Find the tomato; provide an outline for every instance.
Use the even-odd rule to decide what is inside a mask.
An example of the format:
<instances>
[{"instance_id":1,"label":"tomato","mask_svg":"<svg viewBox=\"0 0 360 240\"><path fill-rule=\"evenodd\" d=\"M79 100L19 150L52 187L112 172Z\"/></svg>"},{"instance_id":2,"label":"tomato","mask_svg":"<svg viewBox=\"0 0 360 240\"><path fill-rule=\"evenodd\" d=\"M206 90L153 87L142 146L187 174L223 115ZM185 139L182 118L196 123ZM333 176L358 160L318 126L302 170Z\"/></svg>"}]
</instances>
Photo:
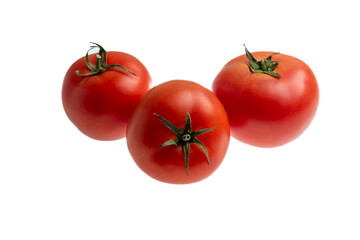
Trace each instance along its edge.
<instances>
[{"instance_id":1,"label":"tomato","mask_svg":"<svg viewBox=\"0 0 360 240\"><path fill-rule=\"evenodd\" d=\"M149 89L151 82L151 78L145 66L135 57L126 53L113 51L107 52L99 45L95 44L89 51L95 47L100 49L98 54L86 55L73 63L68 70L64 79L62 91L62 100L64 109L68 117L75 126L83 133L89 137L99 140L115 140L125 137L127 123L131 115L140 99Z\"/></svg>"},{"instance_id":2,"label":"tomato","mask_svg":"<svg viewBox=\"0 0 360 240\"><path fill-rule=\"evenodd\" d=\"M209 90L194 82L183 80L173 80L161 84L153 88L143 97L129 122L127 130L127 145L131 155L139 168L151 177L162 182L177 184L184 184L196 182L206 178L214 172L222 162L228 148L230 135L230 129L226 112L218 98Z\"/></svg>"},{"instance_id":3,"label":"tomato","mask_svg":"<svg viewBox=\"0 0 360 240\"><path fill-rule=\"evenodd\" d=\"M299 137L306 129L312 121L315 115L318 106L319 98L319 88L314 74L310 68L302 61L297 58L287 55L279 53L265 52L254 52L252 55L245 47L246 53L229 61L221 70L216 77L212 87L213 91L223 104L227 112L231 129L231 135L236 139L248 144L260 147L276 147L287 143Z\"/></svg>"}]
</instances>

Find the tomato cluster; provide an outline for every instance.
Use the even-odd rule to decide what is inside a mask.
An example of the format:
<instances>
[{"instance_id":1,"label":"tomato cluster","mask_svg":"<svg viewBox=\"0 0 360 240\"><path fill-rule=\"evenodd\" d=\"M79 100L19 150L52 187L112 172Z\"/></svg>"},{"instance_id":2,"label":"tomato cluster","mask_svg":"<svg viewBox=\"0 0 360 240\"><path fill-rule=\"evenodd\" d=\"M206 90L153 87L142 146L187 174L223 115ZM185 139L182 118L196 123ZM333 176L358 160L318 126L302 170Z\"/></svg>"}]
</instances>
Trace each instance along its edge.
<instances>
[{"instance_id":1,"label":"tomato cluster","mask_svg":"<svg viewBox=\"0 0 360 240\"><path fill-rule=\"evenodd\" d=\"M136 164L149 176L163 182L178 184L193 183L204 179L212 174L221 164L226 154L231 136L240 141L258 147L276 147L288 143L301 135L310 124L316 112L319 100L319 91L317 81L311 69L301 60L284 54L268 52L258 52L250 53L245 46L246 53L229 61L216 76L211 91L197 83L185 80L172 80L158 85L150 89L151 79L149 72L141 62L133 56L122 52L106 52L102 46L95 43L85 56L74 62L65 75L62 91L62 100L65 112L72 123L83 133L89 137L99 140L114 140L126 137L128 149ZM92 48L98 48L99 52L95 54L88 54Z\"/></svg>"}]
</instances>

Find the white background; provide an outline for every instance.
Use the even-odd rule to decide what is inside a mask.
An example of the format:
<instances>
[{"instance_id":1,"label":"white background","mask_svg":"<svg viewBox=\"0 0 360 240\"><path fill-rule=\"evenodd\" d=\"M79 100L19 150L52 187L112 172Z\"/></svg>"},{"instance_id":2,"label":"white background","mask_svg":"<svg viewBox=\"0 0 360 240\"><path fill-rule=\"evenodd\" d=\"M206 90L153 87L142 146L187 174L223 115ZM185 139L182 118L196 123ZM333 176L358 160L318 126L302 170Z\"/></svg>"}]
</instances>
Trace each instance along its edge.
<instances>
[{"instance_id":1,"label":"white background","mask_svg":"<svg viewBox=\"0 0 360 240\"><path fill-rule=\"evenodd\" d=\"M355 1L225 1L139 1L135 0L99 1L6 1L1 4L0 113L0 240L47 239L87 240L98 239L188 239L274 239L278 240L309 239L360 239L360 126L359 28L360 16ZM106 49L127 52L137 57L146 65L153 79L152 86L173 79L193 80L210 89L214 77L227 61L244 53L243 42L252 51L277 51L298 57L310 66L317 77L320 89L320 102L317 114L311 125L301 137L283 147L264 149L249 146L232 139L224 162L214 174L202 182L189 185L170 185L153 180L138 169L127 151L126 141L101 142L90 139L80 133L66 117L61 104L61 88L64 75L68 67L88 50L91 41L99 43Z\"/></svg>"}]
</instances>

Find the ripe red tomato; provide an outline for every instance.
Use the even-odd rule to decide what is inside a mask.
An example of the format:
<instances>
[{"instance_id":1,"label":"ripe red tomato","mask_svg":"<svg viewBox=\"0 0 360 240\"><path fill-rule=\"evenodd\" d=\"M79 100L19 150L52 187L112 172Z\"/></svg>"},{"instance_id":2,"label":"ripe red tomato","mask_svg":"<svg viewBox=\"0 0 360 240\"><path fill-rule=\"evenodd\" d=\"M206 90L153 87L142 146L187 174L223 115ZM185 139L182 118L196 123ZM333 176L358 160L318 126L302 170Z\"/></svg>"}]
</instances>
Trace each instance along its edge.
<instances>
[{"instance_id":1,"label":"ripe red tomato","mask_svg":"<svg viewBox=\"0 0 360 240\"><path fill-rule=\"evenodd\" d=\"M293 140L302 134L311 122L316 112L319 100L319 90L317 81L311 69L302 61L294 57L283 54L268 52L255 52L252 54L245 48L246 54L235 58L228 62L217 75L213 83L213 91L223 104L228 114L231 130L231 135L235 138L245 143L260 147L276 147L287 143Z\"/></svg>"},{"instance_id":2,"label":"ripe red tomato","mask_svg":"<svg viewBox=\"0 0 360 240\"><path fill-rule=\"evenodd\" d=\"M137 165L147 174L153 178L163 182L181 184L197 182L207 177L217 169L223 160L229 144L230 130L226 112L217 97L209 90L194 82L182 80L173 80L161 84L153 88L143 97L129 122L127 130L127 143L129 151Z\"/></svg>"},{"instance_id":3,"label":"ripe red tomato","mask_svg":"<svg viewBox=\"0 0 360 240\"><path fill-rule=\"evenodd\" d=\"M67 72L64 79L62 91L62 100L64 109L68 117L79 130L89 137L99 140L115 140L125 137L127 123L131 115L140 99L149 89L151 82L151 78L145 66L136 58L131 55L121 52L106 52L100 45L96 44L90 48L99 47L99 53L85 56L74 62Z\"/></svg>"}]
</instances>

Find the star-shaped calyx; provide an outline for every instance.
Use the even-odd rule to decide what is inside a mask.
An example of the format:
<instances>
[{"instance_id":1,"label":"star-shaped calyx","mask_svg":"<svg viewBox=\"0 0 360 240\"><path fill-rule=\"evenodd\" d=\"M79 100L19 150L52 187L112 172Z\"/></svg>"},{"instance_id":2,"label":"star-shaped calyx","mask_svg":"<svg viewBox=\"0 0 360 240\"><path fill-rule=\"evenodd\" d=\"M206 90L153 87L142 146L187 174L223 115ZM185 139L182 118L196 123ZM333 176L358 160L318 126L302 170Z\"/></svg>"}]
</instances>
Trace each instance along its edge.
<instances>
[{"instance_id":1,"label":"star-shaped calyx","mask_svg":"<svg viewBox=\"0 0 360 240\"><path fill-rule=\"evenodd\" d=\"M107 63L107 53L103 47L96 43L90 42L95 46L91 46L87 53L86 52L85 61L87 66L90 71L90 72L85 74L81 74L80 75L79 70L75 71L76 76L81 77L85 77L94 75L99 74L106 71L109 67L110 68L114 67L122 69L136 76L136 74L122 66L117 64L113 64L109 65ZM97 55L96 53L96 65L93 65L90 61L88 56L90 51L95 48L99 48L99 51Z\"/></svg>"},{"instance_id":2,"label":"star-shaped calyx","mask_svg":"<svg viewBox=\"0 0 360 240\"><path fill-rule=\"evenodd\" d=\"M198 135L203 134L215 128L216 127L203 129L202 130L194 131L191 128L191 118L189 113L187 110L186 115L186 122L185 127L183 130L176 127L171 123L167 120L165 119L161 116L155 113L153 114L156 116L166 125L166 127L176 134L177 138L176 140L172 139L169 140L159 146L159 147L163 147L171 145L180 146L182 146L184 151L184 155L186 171L187 175L189 175L189 154L190 146L191 144L195 144L202 148L207 158L208 162L209 166L210 165L210 161L206 147L200 142L197 138Z\"/></svg>"},{"instance_id":3,"label":"star-shaped calyx","mask_svg":"<svg viewBox=\"0 0 360 240\"><path fill-rule=\"evenodd\" d=\"M273 56L280 53L277 52L270 55L265 59L255 59L255 58L248 50L244 44L247 59L249 60L249 64L247 64L249 68L250 72L255 73L253 72L267 74L274 77L279 78L280 78L280 74L274 72L275 68L279 65L279 61L274 61L272 60L272 56Z\"/></svg>"}]
</instances>

